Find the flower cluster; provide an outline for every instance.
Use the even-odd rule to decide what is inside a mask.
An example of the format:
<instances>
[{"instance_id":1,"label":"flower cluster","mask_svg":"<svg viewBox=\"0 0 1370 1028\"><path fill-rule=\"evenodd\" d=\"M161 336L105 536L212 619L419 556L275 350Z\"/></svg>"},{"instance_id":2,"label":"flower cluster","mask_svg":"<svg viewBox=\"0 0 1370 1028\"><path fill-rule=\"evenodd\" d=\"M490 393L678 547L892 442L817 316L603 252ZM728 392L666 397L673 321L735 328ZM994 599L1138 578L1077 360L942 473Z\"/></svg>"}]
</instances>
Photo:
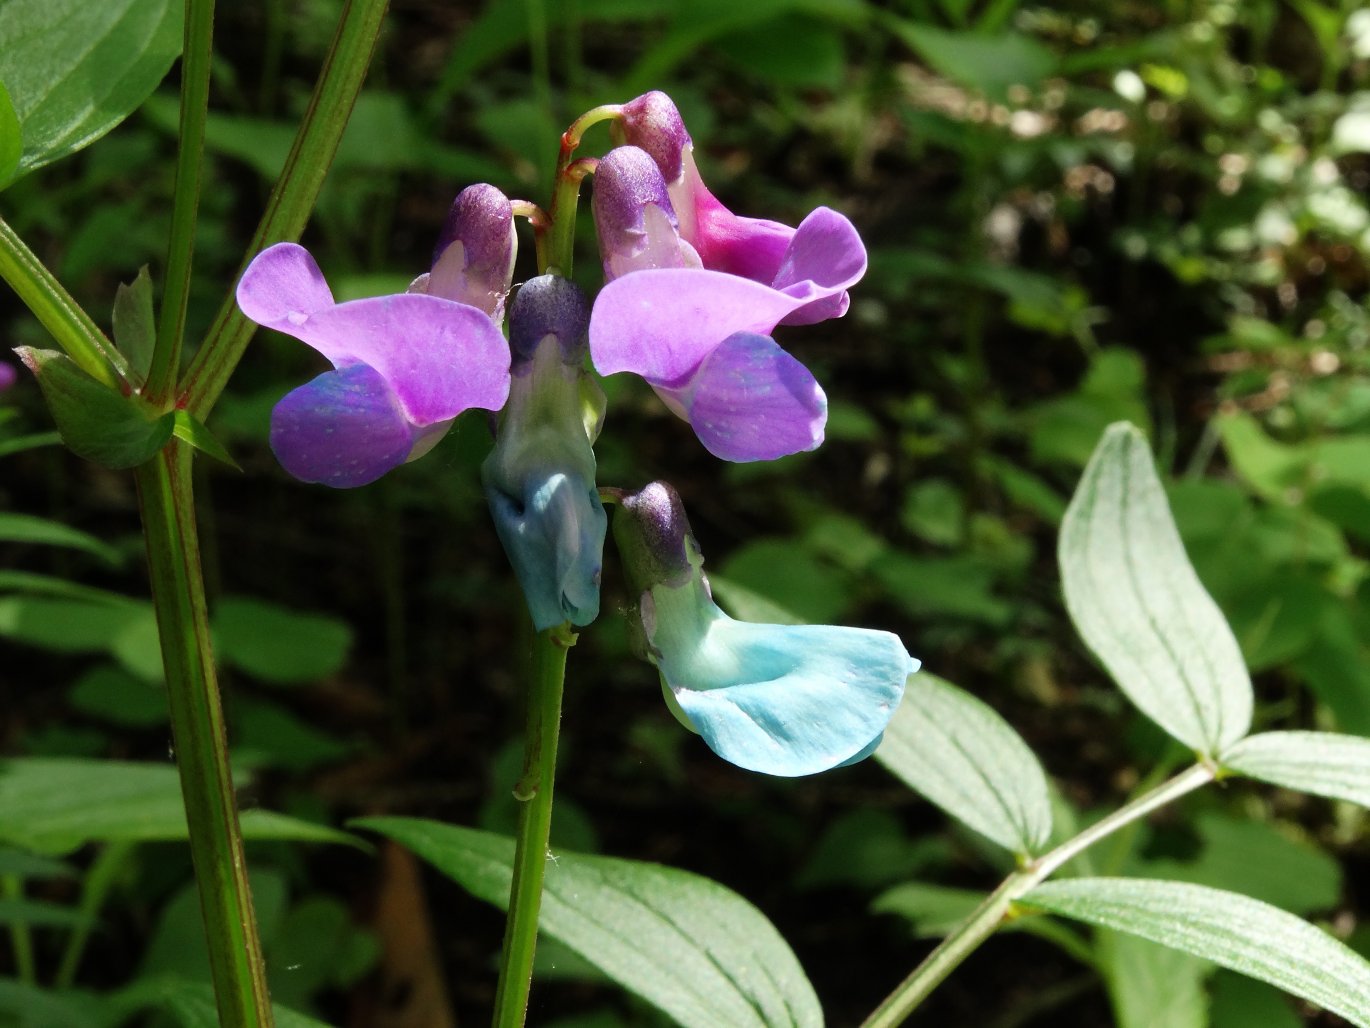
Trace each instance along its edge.
<instances>
[{"instance_id":1,"label":"flower cluster","mask_svg":"<svg viewBox=\"0 0 1370 1028\"><path fill-rule=\"evenodd\" d=\"M818 207L796 227L732 214L704 185L683 120L669 97L655 91L622 105L597 108L564 136L552 217L487 185L470 186L456 198L428 271L401 294L336 304L314 260L299 246L283 242L257 255L238 285L238 303L249 319L298 338L328 359L334 367L286 395L272 412L271 445L285 470L299 479L340 488L364 485L433 448L459 413L474 407L497 413L494 447L481 472L492 516L538 630L589 623L598 615L601 560L608 525L592 450L604 417L604 398L585 358L601 376L627 371L640 376L715 456L733 462L762 461L813 449L823 443L828 401L813 375L773 338L778 326L803 326L842 316L867 263L864 247L852 223L836 211ZM732 620L714 605L678 495L663 482L632 493L603 489L620 503L614 533L637 604L633 620L640 654L658 668L671 710L721 756L743 767L776 775L804 775L860 759L873 751L917 664L890 633L840 627L756 625ZM566 277L545 273L524 283L509 302L516 258L515 213L527 214L538 232L540 271L556 271L549 240L574 238L556 219L574 216L575 190L593 169L593 212L605 282L592 303ZM609 119L617 146L598 161L570 161L585 126Z\"/></svg>"}]
</instances>

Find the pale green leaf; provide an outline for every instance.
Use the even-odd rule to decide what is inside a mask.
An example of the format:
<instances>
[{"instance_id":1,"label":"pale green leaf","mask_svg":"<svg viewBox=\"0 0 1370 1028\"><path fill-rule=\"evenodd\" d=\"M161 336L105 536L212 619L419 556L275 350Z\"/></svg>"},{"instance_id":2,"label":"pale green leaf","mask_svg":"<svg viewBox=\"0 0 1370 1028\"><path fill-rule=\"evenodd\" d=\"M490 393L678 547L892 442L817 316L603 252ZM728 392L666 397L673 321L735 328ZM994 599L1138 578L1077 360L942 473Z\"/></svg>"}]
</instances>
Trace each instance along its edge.
<instances>
[{"instance_id":1,"label":"pale green leaf","mask_svg":"<svg viewBox=\"0 0 1370 1028\"><path fill-rule=\"evenodd\" d=\"M156 327L152 284L147 265L143 265L132 284L121 283L117 288L112 315L112 326L115 345L127 360L132 386L141 390L151 363L156 341Z\"/></svg>"},{"instance_id":2,"label":"pale green leaf","mask_svg":"<svg viewBox=\"0 0 1370 1028\"><path fill-rule=\"evenodd\" d=\"M990 707L964 691L926 672L910 677L904 699L889 724L875 755L891 772L944 811L1014 853L1033 854L1045 844L1051 832L1051 810L1045 775L1038 761L1016 732Z\"/></svg>"},{"instance_id":3,"label":"pale green leaf","mask_svg":"<svg viewBox=\"0 0 1370 1028\"><path fill-rule=\"evenodd\" d=\"M220 441L193 415L187 410L179 409L174 412L173 433L176 437L212 458L236 470L242 470Z\"/></svg>"},{"instance_id":4,"label":"pale green leaf","mask_svg":"<svg viewBox=\"0 0 1370 1028\"><path fill-rule=\"evenodd\" d=\"M561 853L549 858L539 927L602 970L608 977L634 992L687 1028L780 1028L784 1026L822 1026L823 1020L816 996L791 950L769 921L746 900L708 879L664 866L620 859ZM408 818L367 818L352 822L398 841L482 900L503 907L507 905L515 845L512 839L464 828Z\"/></svg>"},{"instance_id":5,"label":"pale green leaf","mask_svg":"<svg viewBox=\"0 0 1370 1028\"><path fill-rule=\"evenodd\" d=\"M150 95L181 51L184 4L174 0L104 0L96 5L79 0L7 0L0 4L0 73L21 126L22 152L17 165L20 175L81 149L120 123Z\"/></svg>"},{"instance_id":6,"label":"pale green leaf","mask_svg":"<svg viewBox=\"0 0 1370 1028\"><path fill-rule=\"evenodd\" d=\"M20 124L4 82L0 82L0 189L8 184L14 176L17 169L22 149Z\"/></svg>"},{"instance_id":7,"label":"pale green leaf","mask_svg":"<svg viewBox=\"0 0 1370 1028\"><path fill-rule=\"evenodd\" d=\"M1207 1028L1207 997L1203 982L1213 967L1205 961L1186 953L1125 933L1100 931L1096 946L1101 972L1107 985L1118 1028Z\"/></svg>"},{"instance_id":8,"label":"pale green leaf","mask_svg":"<svg viewBox=\"0 0 1370 1028\"><path fill-rule=\"evenodd\" d=\"M1336 733L1305 731L1281 731L1257 734L1242 740L1222 755L1222 766L1233 772L1284 787L1370 807L1370 739Z\"/></svg>"},{"instance_id":9,"label":"pale green leaf","mask_svg":"<svg viewBox=\"0 0 1370 1028\"><path fill-rule=\"evenodd\" d=\"M337 671L345 662L352 638L350 628L343 622L325 615L298 611L250 598L225 598L216 606L211 622L217 653L221 659L264 681L285 684L319 680Z\"/></svg>"},{"instance_id":10,"label":"pale green leaf","mask_svg":"<svg viewBox=\"0 0 1370 1028\"><path fill-rule=\"evenodd\" d=\"M1163 729L1197 751L1210 755L1220 752L1248 732L1253 701L1250 680L1237 643L1223 615L1199 581L1187 557L1172 518L1145 439L1133 425L1120 423L1109 427L1086 468L1063 521L1058 554L1067 607L1079 633L1127 696Z\"/></svg>"},{"instance_id":11,"label":"pale green leaf","mask_svg":"<svg viewBox=\"0 0 1370 1028\"><path fill-rule=\"evenodd\" d=\"M1279 987L1343 1017L1361 1028L1370 1028L1370 963L1335 938L1296 916L1240 894L1193 884L1137 879L1099 878L1059 880L1038 886L1021 899L1020 904L1123 932L1165 945Z\"/></svg>"}]
</instances>

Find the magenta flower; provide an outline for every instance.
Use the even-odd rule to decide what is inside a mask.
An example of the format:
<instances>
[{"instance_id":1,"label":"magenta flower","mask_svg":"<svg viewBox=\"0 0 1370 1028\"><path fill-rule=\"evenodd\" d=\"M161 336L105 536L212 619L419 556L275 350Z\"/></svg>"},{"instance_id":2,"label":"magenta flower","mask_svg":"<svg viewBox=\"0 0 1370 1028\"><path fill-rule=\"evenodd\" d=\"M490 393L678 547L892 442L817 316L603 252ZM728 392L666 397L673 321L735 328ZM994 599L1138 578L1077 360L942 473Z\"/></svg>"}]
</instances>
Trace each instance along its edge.
<instances>
[{"instance_id":1,"label":"magenta flower","mask_svg":"<svg viewBox=\"0 0 1370 1028\"><path fill-rule=\"evenodd\" d=\"M866 252L851 222L828 208L815 209L797 229L732 216L719 205L737 229L729 238L688 235L658 161L650 152L628 145L606 155L596 175L594 210L608 283L597 298L590 323L590 348L595 368L604 375L628 370L644 377L672 411L690 423L706 448L720 458L739 462L765 460L816 448L822 441L827 412L826 396L810 372L769 336L779 322L804 324L842 315L848 306L846 290L865 274ZM774 244L782 232L787 238L776 257Z\"/></svg>"},{"instance_id":2,"label":"magenta flower","mask_svg":"<svg viewBox=\"0 0 1370 1028\"><path fill-rule=\"evenodd\" d=\"M471 407L498 410L506 402L510 385L510 350L497 324L512 267L513 220L488 217L492 187L471 187L457 199L433 271L416 281L413 292L336 304L317 264L305 249L291 242L274 245L255 257L238 284L237 301L246 316L259 324L294 336L328 358L334 368L286 395L273 410L269 443L286 472L302 480L344 489L368 484L401 464L423 455L437 443L456 416Z\"/></svg>"}]
</instances>

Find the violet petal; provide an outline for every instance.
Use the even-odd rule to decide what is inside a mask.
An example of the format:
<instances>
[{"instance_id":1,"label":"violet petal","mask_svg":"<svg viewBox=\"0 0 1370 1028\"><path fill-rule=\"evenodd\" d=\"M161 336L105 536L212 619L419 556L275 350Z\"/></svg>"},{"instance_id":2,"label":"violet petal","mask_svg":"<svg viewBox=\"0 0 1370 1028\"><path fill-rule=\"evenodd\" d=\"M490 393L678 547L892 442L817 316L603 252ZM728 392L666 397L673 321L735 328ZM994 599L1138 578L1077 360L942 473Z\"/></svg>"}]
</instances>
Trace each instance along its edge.
<instances>
[{"instance_id":1,"label":"violet petal","mask_svg":"<svg viewBox=\"0 0 1370 1028\"><path fill-rule=\"evenodd\" d=\"M273 409L269 442L283 468L295 478L336 488L350 488L368 484L405 461L413 446L415 431L405 418L383 375L361 363L323 374L287 394Z\"/></svg>"},{"instance_id":2,"label":"violet petal","mask_svg":"<svg viewBox=\"0 0 1370 1028\"><path fill-rule=\"evenodd\" d=\"M307 250L295 243L279 243L263 251L252 260L239 282L236 293L238 305L247 317L258 324L291 334L296 334L296 327L312 314L333 306L334 299L317 264Z\"/></svg>"}]
</instances>

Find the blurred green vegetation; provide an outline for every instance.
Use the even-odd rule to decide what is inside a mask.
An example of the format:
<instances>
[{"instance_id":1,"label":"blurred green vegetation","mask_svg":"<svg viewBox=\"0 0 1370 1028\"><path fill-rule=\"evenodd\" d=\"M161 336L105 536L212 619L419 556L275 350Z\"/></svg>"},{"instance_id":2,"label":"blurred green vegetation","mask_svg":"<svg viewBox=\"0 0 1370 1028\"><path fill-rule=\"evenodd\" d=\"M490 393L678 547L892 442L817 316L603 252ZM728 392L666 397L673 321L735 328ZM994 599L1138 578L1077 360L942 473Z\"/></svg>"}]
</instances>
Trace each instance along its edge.
<instances>
[{"instance_id":1,"label":"blurred green vegetation","mask_svg":"<svg viewBox=\"0 0 1370 1028\"><path fill-rule=\"evenodd\" d=\"M1067 497L1104 425L1128 418L1155 440L1185 545L1257 674L1257 727L1319 727L1370 735L1370 317L1365 308L1370 229L1370 13L1345 0L1194 0L1019 3L1015 0L493 1L480 5L395 0L371 75L305 239L342 298L396 291L425 268L448 202L472 180L544 203L560 130L583 109L662 88L684 111L709 186L735 211L794 223L819 202L843 210L868 240L872 262L847 318L781 337L823 381L833 407L826 446L765 466L720 466L639 382L611 380L600 479L627 487L666 477L683 493L721 600L739 617L862 624L896 630L927 668L986 699L1026 736L1080 820L1117 806L1153 767L1181 757L1128 706L1072 635L1060 601L1053 541ZM358 493L339 494L287 480L265 446L270 406L315 366L305 347L262 331L210 424L243 470L199 462L206 568L244 797L313 821L387 812L506 829L527 626L477 485L490 434L481 416L466 415L433 455ZM992 879L998 853L933 812L872 764L797 783L759 779L717 761L666 713L652 670L629 657L620 611L629 602L610 559L601 621L585 632L570 665L558 828L569 846L670 863L714 877L757 902L797 950L835 1026L856 1023L927 950L909 934L935 933ZM27 377L0 398L1 753L14 756L164 758L168 742L131 480L61 452L35 384ZM917 1023L1191 1028L1316 1023L1271 990L1134 940L1062 934L996 939L934 997ZM280 167L340 9L340 0L222 4L189 338L209 327ZM1112 840L1099 868L1222 884L1330 923L1370 953L1358 883L1370 865L1363 810L1239 785ZM0 210L75 296L107 327L117 286L161 262L168 233L177 101L173 75L137 114L87 150L25 176L0 195ZM381 867L372 855L253 842L256 893L279 999L345 1024L388 982L369 923ZM77 981L92 990L199 966L185 854L161 842L121 854ZM438 879L426 881L450 1001L462 1018L484 1018L493 989L499 918ZM637 1002L565 966L534 993L533 1024L654 1025ZM72 864L14 873L40 899L73 903ZM8 298L0 318L8 345L45 345L45 333ZM35 928L40 966L58 963L61 934ZM578 274L592 286L597 257L583 217ZM35 1000L0 988L0 1017ZM71 858L86 869L118 843ZM526 238L518 278L533 272Z\"/></svg>"}]
</instances>

